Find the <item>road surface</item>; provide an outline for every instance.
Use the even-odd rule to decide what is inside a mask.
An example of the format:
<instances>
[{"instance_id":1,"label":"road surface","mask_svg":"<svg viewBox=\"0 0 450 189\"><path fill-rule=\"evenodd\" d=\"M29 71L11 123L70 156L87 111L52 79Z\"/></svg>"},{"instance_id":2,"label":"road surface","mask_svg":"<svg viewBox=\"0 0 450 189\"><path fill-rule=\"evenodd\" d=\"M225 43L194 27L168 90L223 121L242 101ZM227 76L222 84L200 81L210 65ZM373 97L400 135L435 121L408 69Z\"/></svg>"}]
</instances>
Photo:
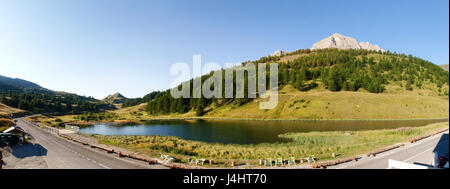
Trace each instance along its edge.
<instances>
[{"instance_id":1,"label":"road surface","mask_svg":"<svg viewBox=\"0 0 450 189\"><path fill-rule=\"evenodd\" d=\"M16 119L17 125L23 129L33 137L29 144L21 145L16 145L11 148L11 152L8 156L4 158L5 163L3 168L38 168L61 169L127 169L168 168L159 164L149 165L147 163L126 158L119 158L113 154L109 154L99 150L90 148L77 143L72 142L55 135L51 134L32 125L23 118Z\"/></svg>"},{"instance_id":2,"label":"road surface","mask_svg":"<svg viewBox=\"0 0 450 189\"><path fill-rule=\"evenodd\" d=\"M388 160L391 159L404 162L421 165L430 165L431 167L434 158L433 151L437 145L440 150L448 152L449 145L448 144L448 131L440 134L424 139L415 143L407 144L405 146L392 150L379 154L374 157L364 157L356 162L351 162L342 164L335 166L329 167L327 168L334 169L384 169L388 168Z\"/></svg>"}]
</instances>

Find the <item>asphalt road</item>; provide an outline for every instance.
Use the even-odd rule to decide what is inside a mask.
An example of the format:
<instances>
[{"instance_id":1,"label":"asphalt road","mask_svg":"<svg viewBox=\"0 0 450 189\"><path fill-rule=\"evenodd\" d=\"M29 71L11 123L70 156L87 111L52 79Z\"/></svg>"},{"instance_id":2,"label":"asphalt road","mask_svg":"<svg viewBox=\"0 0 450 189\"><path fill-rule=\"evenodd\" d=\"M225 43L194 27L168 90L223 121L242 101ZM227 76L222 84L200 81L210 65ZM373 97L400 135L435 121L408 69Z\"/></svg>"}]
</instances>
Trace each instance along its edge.
<instances>
[{"instance_id":1,"label":"asphalt road","mask_svg":"<svg viewBox=\"0 0 450 189\"><path fill-rule=\"evenodd\" d=\"M432 165L433 159L433 150L438 146L439 151L446 151L447 154L449 148L448 137L448 131L422 140L415 143L407 144L405 146L389 151L379 154L374 157L364 157L356 162L351 162L342 164L335 166L329 167L327 168L334 169L384 169L388 168L388 160L391 159L405 162L414 164L425 165Z\"/></svg>"},{"instance_id":2,"label":"asphalt road","mask_svg":"<svg viewBox=\"0 0 450 189\"><path fill-rule=\"evenodd\" d=\"M149 168L158 169L168 168L159 164L149 165L144 162L139 161L126 158L119 158L113 154L109 154L99 150L89 148L77 143L72 142L55 135L49 133L40 129L21 118L17 119L17 125L23 129L33 137L32 142L26 145L16 145L12 150L10 157L4 160L6 164L5 168L38 168L61 169L145 169ZM37 166L36 162L40 162Z\"/></svg>"}]
</instances>

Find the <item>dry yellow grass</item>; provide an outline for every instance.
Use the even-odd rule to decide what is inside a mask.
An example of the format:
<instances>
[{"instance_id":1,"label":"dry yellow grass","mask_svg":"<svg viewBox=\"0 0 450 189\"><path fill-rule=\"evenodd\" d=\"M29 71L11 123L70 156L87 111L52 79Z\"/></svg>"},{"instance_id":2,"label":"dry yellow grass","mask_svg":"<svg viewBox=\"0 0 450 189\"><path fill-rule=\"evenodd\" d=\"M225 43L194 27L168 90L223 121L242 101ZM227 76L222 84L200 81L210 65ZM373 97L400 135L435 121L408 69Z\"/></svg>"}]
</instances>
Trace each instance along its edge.
<instances>
[{"instance_id":1,"label":"dry yellow grass","mask_svg":"<svg viewBox=\"0 0 450 189\"><path fill-rule=\"evenodd\" d=\"M240 107L236 107L232 105L228 105L212 110L204 116L209 117L249 118L254 119L403 119L426 118L441 118L449 116L449 102L448 97L430 96L423 96L416 93L418 92L405 92L401 94L378 94L362 92L334 92L317 90L308 92L300 92L290 86L286 86L280 91L278 104L277 107L271 110L265 110L259 109L259 98Z\"/></svg>"},{"instance_id":2,"label":"dry yellow grass","mask_svg":"<svg viewBox=\"0 0 450 189\"><path fill-rule=\"evenodd\" d=\"M11 114L18 114L25 113L26 111L11 107L4 104L0 103L0 118L4 117L5 118L10 118L11 116Z\"/></svg>"},{"instance_id":3,"label":"dry yellow grass","mask_svg":"<svg viewBox=\"0 0 450 189\"><path fill-rule=\"evenodd\" d=\"M138 105L125 108L123 108L116 110L110 112L113 112L119 114L134 112L141 112L145 111L145 110L147 103L143 103Z\"/></svg>"}]
</instances>

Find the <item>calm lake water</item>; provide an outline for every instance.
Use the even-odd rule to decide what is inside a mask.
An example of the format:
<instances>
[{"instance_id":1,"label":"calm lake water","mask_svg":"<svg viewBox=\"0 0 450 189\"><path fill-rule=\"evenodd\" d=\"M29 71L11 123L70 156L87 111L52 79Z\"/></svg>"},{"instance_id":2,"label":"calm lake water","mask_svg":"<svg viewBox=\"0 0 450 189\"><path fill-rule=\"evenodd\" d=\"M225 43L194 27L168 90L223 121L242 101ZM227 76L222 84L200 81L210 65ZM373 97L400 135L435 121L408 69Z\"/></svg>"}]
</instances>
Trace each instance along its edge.
<instances>
[{"instance_id":1,"label":"calm lake water","mask_svg":"<svg viewBox=\"0 0 450 189\"><path fill-rule=\"evenodd\" d=\"M330 131L343 131L366 130L384 129L404 127L412 127L421 126L432 123L448 121L448 119L437 119L433 120L394 120L388 121L380 120L362 121L364 120L346 121L241 121L243 120L236 121L232 120L228 121L172 121L150 122L144 125L128 125L122 126L103 124L82 128L79 132L91 134L114 135L151 135L176 136L184 139L208 142L247 144L285 142L288 140L277 137L280 134L291 132Z\"/></svg>"}]
</instances>

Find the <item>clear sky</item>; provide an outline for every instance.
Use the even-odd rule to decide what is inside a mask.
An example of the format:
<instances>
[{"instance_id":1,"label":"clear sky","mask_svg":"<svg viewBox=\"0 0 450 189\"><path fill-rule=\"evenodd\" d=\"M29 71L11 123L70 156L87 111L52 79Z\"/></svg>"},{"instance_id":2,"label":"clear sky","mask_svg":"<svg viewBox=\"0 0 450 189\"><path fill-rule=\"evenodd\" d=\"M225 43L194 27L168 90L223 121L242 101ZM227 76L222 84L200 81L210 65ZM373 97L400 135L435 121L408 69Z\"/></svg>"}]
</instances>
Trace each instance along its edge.
<instances>
[{"instance_id":1,"label":"clear sky","mask_svg":"<svg viewBox=\"0 0 450 189\"><path fill-rule=\"evenodd\" d=\"M317 1L282 0L274 1L248 0L179 0L175 1L139 0L130 1L104 0L0 0L0 75L24 79L37 83L46 88L102 98L109 94L119 92L128 97L139 97L155 90L165 90L176 77L169 74L170 66L178 62L192 63L192 54L202 54L202 63L215 62L222 65L257 59L279 49L288 51L309 48L316 42L336 32L356 39L378 45L384 49L417 56L437 64L449 64L449 0L420 0L371 1L367 0Z\"/></svg>"}]
</instances>

